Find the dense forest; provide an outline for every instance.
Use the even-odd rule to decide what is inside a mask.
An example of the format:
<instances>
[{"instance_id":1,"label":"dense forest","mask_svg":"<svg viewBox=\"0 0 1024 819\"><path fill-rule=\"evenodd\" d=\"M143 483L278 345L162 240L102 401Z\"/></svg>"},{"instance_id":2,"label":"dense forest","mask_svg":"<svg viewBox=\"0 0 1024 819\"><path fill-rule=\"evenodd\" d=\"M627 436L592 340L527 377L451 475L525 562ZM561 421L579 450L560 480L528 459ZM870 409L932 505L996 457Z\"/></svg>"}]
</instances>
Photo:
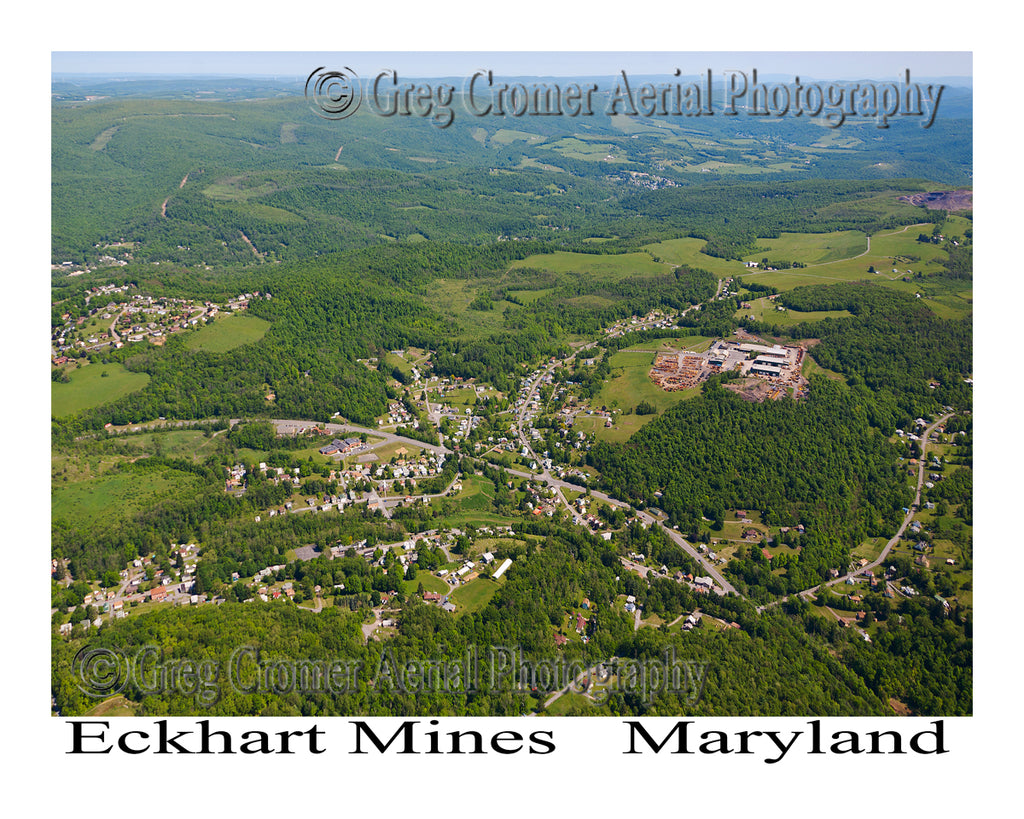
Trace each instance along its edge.
<instances>
[{"instance_id":1,"label":"dense forest","mask_svg":"<svg viewBox=\"0 0 1024 819\"><path fill-rule=\"evenodd\" d=\"M699 533L703 517L720 529L726 510L739 508L757 510L764 523L794 527L801 523L807 530L799 539L800 555L781 554L769 567L755 548L748 562L734 569L748 586L760 586L777 595L801 590L825 579L829 568L846 566L849 549L865 538L893 530L911 497L896 463L897 451L870 424L865 410L849 391L823 377L813 379L810 398L804 402L780 401L752 405L710 381L702 397L675 406L641 429L624 447L598 444L590 454L605 486L627 501L660 507L683 532ZM784 565L785 575L771 572Z\"/></svg>"},{"instance_id":2,"label":"dense forest","mask_svg":"<svg viewBox=\"0 0 1024 819\"><path fill-rule=\"evenodd\" d=\"M780 296L783 304L798 310L848 310L853 316L800 324L787 331L792 338L817 338L822 342L811 348L811 355L822 367L846 374L850 385L864 384L870 389L879 412L873 416L873 422L888 433L900 422L934 413L944 405L966 410L971 405L971 390L964 380L972 371L972 319L941 319L910 295L868 283L851 283L831 286L799 287Z\"/></svg>"}]
</instances>

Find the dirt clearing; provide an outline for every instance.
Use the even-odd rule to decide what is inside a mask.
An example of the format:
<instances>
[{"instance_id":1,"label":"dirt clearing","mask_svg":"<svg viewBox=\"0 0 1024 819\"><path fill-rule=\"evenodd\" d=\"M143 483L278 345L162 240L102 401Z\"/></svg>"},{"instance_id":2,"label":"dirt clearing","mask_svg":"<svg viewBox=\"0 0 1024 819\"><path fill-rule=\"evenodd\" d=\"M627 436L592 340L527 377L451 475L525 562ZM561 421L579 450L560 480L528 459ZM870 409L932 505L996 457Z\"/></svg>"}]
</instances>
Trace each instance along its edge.
<instances>
[{"instance_id":1,"label":"dirt clearing","mask_svg":"<svg viewBox=\"0 0 1024 819\"><path fill-rule=\"evenodd\" d=\"M901 196L898 200L933 210L938 209L950 211L968 210L973 208L973 190L961 190L959 191L939 191L924 193L919 193L908 196Z\"/></svg>"}]
</instances>

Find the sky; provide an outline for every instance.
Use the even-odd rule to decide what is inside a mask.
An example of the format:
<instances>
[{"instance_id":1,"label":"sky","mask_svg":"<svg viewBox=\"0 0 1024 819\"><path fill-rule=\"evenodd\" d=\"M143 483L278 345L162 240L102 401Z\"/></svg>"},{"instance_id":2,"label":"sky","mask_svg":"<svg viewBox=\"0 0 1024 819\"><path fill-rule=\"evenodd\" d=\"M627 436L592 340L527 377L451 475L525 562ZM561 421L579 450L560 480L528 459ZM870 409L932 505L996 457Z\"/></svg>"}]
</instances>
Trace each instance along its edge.
<instances>
[{"instance_id":1,"label":"sky","mask_svg":"<svg viewBox=\"0 0 1024 819\"><path fill-rule=\"evenodd\" d=\"M711 68L717 75L732 69L817 79L867 79L890 80L902 78L904 70L910 69L913 77L973 76L971 51L951 52L843 51L825 52L737 52L719 51L605 52L571 51L529 52L404 52L358 51L258 52L224 51L172 52L54 51L51 55L52 78L75 73L148 74L194 74L304 78L319 66L335 67L348 66L364 78L389 67L408 77L464 77L483 67L510 76L611 76L622 70L635 74L671 74L676 68L688 76Z\"/></svg>"}]
</instances>

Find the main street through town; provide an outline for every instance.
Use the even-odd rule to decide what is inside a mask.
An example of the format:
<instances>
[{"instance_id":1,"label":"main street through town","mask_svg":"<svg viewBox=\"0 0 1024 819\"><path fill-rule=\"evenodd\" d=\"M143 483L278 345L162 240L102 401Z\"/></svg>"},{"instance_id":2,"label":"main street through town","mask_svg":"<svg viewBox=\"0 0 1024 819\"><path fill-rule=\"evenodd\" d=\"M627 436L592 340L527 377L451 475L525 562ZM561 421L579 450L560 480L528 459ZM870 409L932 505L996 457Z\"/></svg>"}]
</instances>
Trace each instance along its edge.
<instances>
[{"instance_id":1,"label":"main street through town","mask_svg":"<svg viewBox=\"0 0 1024 819\"><path fill-rule=\"evenodd\" d=\"M715 590L721 594L737 594L736 590L714 566L711 562L707 559L661 518L644 511L636 509L629 504L598 491L590 489L590 495L611 505L626 510L628 514L635 514L646 526L657 525L678 545L699 564L717 585ZM564 359L552 361L529 377L527 392L516 418L516 429L521 445L536 463L544 463L535 454L527 433L526 416L531 405L545 379L559 367L568 365L579 353L597 346L596 341L581 347ZM575 522L582 525L582 518L572 507L563 495L562 490L586 492L587 488L560 479L551 474L549 469L543 468L538 475L509 469L508 473L541 480L554 489L559 500L567 509Z\"/></svg>"}]
</instances>

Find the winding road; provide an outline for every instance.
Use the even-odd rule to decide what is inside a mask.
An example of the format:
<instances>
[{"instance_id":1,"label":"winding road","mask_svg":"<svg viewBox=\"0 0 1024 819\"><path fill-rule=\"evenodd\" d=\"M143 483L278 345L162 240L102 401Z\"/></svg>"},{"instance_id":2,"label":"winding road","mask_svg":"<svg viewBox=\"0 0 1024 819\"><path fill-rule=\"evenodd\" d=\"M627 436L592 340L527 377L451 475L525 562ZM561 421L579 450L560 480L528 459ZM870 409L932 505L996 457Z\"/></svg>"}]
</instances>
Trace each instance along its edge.
<instances>
[{"instance_id":1,"label":"winding road","mask_svg":"<svg viewBox=\"0 0 1024 819\"><path fill-rule=\"evenodd\" d=\"M899 528L883 549L879 556L875 560L864 566L840 576L802 591L797 594L806 599L820 589L838 584L881 565L903 534L914 518L916 512L920 505L926 463L927 446L931 436L936 428L952 417L953 413L947 413L934 421L924 432L921 437L921 454L918 465L918 480L914 500ZM756 608L759 613L783 601L772 601L774 602Z\"/></svg>"}]
</instances>

